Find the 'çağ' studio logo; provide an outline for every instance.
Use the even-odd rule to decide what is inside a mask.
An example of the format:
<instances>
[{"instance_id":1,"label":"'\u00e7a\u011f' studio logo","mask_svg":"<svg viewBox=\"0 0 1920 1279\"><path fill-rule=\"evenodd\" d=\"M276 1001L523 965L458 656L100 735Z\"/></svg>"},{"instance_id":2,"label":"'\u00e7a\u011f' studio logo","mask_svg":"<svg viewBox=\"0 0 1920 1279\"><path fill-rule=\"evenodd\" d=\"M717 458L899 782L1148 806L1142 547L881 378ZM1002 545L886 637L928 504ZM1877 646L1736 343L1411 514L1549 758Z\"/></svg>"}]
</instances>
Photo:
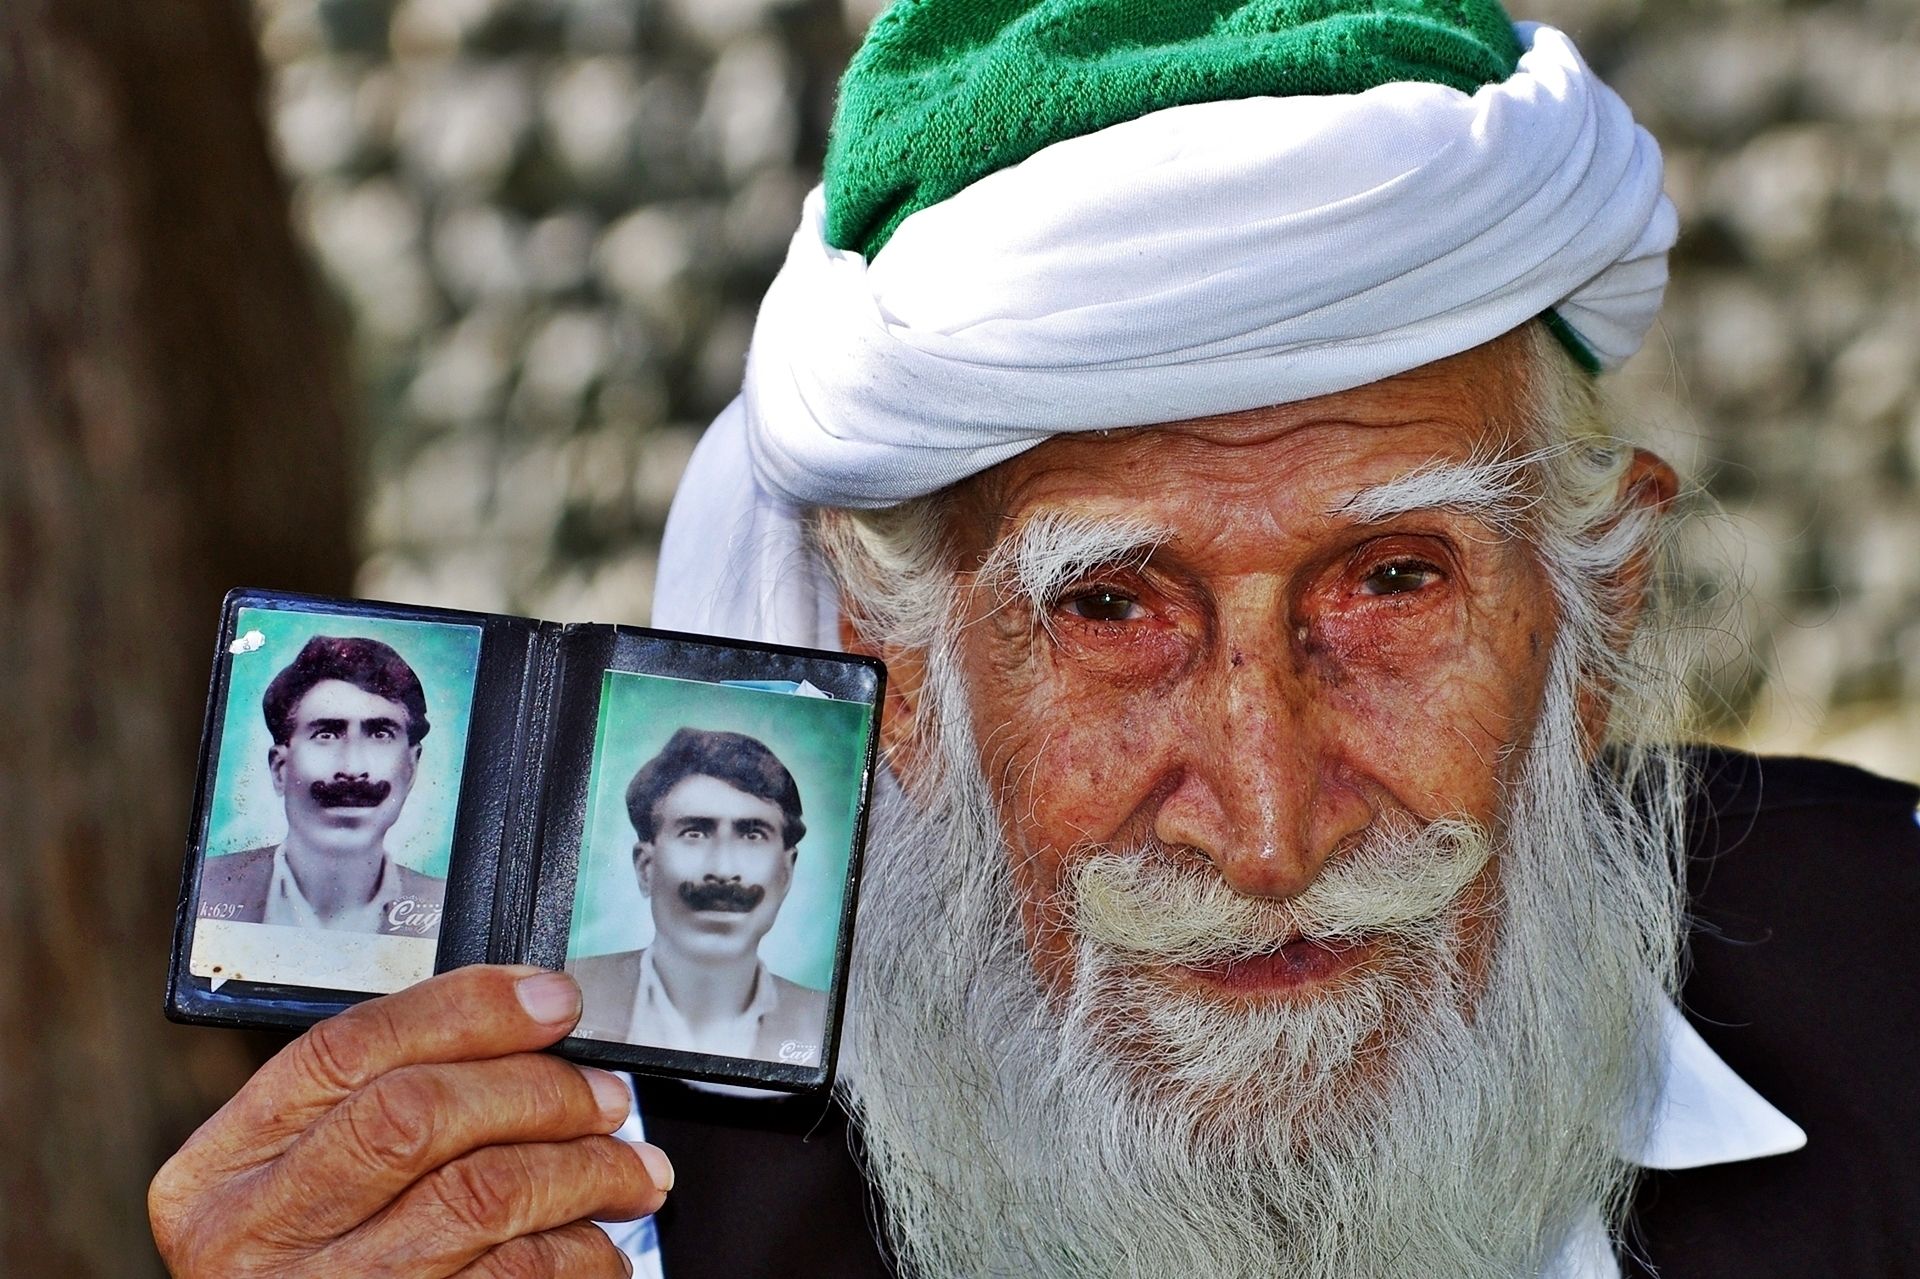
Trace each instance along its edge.
<instances>
[{"instance_id":1,"label":"'\u00e7a\u011f' studio logo","mask_svg":"<svg viewBox=\"0 0 1920 1279\"><path fill-rule=\"evenodd\" d=\"M394 932L425 936L438 926L442 915L442 905L437 902L407 898L391 903L386 912L387 927Z\"/></svg>"}]
</instances>

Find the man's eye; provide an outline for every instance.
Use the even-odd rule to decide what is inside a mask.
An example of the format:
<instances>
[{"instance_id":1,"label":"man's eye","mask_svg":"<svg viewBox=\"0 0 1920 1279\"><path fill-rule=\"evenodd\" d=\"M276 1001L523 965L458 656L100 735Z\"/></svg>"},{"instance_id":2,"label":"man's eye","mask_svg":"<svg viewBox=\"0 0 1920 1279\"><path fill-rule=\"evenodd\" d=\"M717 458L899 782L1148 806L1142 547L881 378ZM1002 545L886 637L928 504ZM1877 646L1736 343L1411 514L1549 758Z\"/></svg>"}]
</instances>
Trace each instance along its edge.
<instances>
[{"instance_id":1,"label":"man's eye","mask_svg":"<svg viewBox=\"0 0 1920 1279\"><path fill-rule=\"evenodd\" d=\"M1433 565L1417 560L1402 560L1383 564L1371 571L1362 581L1363 592L1372 595L1391 595L1412 592L1429 585L1440 577L1440 571Z\"/></svg>"},{"instance_id":2,"label":"man's eye","mask_svg":"<svg viewBox=\"0 0 1920 1279\"><path fill-rule=\"evenodd\" d=\"M1134 597L1114 589L1101 587L1086 591L1065 600L1063 606L1070 614L1087 620L1101 622L1119 622L1137 620L1145 615L1145 610Z\"/></svg>"},{"instance_id":3,"label":"man's eye","mask_svg":"<svg viewBox=\"0 0 1920 1279\"><path fill-rule=\"evenodd\" d=\"M383 729L375 729L370 735L374 740L381 741L388 741L393 739L395 735L394 730L381 728Z\"/></svg>"}]
</instances>

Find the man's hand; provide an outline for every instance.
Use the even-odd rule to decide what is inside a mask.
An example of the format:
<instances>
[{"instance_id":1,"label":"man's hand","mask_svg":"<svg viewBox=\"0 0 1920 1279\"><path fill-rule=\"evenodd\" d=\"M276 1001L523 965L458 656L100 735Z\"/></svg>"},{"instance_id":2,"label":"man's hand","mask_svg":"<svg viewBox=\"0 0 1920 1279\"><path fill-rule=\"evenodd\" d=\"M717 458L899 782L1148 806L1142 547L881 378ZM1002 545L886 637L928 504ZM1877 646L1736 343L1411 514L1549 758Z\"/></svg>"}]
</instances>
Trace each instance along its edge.
<instances>
[{"instance_id":1,"label":"man's hand","mask_svg":"<svg viewBox=\"0 0 1920 1279\"><path fill-rule=\"evenodd\" d=\"M631 1268L591 1219L629 1219L656 1210L673 1182L671 1166L661 1151L608 1136L626 1117L630 1095L615 1075L575 1066L536 1051L560 1039L578 1018L581 996L572 978L527 967L471 967L447 973L320 1023L276 1056L160 1170L149 1191L150 1216L161 1255L176 1276L625 1276Z\"/></svg>"}]
</instances>

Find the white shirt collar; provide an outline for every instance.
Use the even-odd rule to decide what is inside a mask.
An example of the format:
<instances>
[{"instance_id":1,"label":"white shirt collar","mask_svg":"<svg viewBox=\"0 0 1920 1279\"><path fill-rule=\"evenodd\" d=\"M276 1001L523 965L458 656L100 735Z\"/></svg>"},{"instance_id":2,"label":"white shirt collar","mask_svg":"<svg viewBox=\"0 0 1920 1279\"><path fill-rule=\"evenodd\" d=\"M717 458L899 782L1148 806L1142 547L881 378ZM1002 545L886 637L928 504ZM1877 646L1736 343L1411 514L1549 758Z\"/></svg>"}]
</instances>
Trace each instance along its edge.
<instances>
[{"instance_id":1,"label":"white shirt collar","mask_svg":"<svg viewBox=\"0 0 1920 1279\"><path fill-rule=\"evenodd\" d=\"M262 923L287 926L357 932L378 933L385 922L387 905L399 894L398 873L393 859L383 851L380 872L372 898L368 902L341 912L329 920L322 920L291 872L283 842L275 848Z\"/></svg>"},{"instance_id":2,"label":"white shirt collar","mask_svg":"<svg viewBox=\"0 0 1920 1279\"><path fill-rule=\"evenodd\" d=\"M655 967L654 948L650 946L641 953L639 978L629 1025L629 1041L684 1051L694 1051L733 1057L754 1057L754 1042L764 1019L776 1007L779 995L764 963L756 961L754 989L745 1009L736 1016L719 1021L697 1035L666 992Z\"/></svg>"},{"instance_id":3,"label":"white shirt collar","mask_svg":"<svg viewBox=\"0 0 1920 1279\"><path fill-rule=\"evenodd\" d=\"M1663 1005L1666 1074L1652 1123L1638 1149L1621 1152L1630 1160L1647 1169L1678 1170L1777 1155L1802 1148L1807 1143L1806 1133L1737 1075L1706 1043L1669 999Z\"/></svg>"},{"instance_id":4,"label":"white shirt collar","mask_svg":"<svg viewBox=\"0 0 1920 1279\"><path fill-rule=\"evenodd\" d=\"M1670 999L1662 1001L1664 1075L1645 1134L1634 1141L1623 1138L1622 1156L1649 1170L1680 1170L1784 1154L1806 1145L1806 1133L1744 1081L1710 1048ZM1618 1260L1597 1211L1591 1211L1578 1222L1555 1257L1542 1272L1542 1279L1620 1279Z\"/></svg>"}]
</instances>

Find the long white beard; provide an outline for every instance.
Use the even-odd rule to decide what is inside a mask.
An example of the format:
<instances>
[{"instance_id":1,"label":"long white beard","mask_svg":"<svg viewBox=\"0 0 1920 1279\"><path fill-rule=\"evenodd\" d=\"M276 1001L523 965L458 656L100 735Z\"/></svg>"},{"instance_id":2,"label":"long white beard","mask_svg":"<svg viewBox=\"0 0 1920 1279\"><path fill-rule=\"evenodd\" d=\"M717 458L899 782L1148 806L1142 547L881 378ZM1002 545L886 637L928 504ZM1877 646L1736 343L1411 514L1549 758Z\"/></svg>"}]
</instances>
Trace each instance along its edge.
<instances>
[{"instance_id":1,"label":"long white beard","mask_svg":"<svg viewBox=\"0 0 1920 1279\"><path fill-rule=\"evenodd\" d=\"M934 692L949 805L923 812L893 789L883 794L869 855L843 1071L904 1270L925 1279L995 1276L1535 1276L1581 1218L1618 1222L1634 1170L1617 1152L1634 1142L1659 1065L1659 1000L1673 982L1680 918L1670 822L1582 760L1570 663L1561 661L1496 844L1459 823L1369 841L1349 859L1378 871L1326 906L1331 922L1211 891L1196 867L1128 871L1152 856L1100 857L1077 881L1078 967L1063 1006L1042 992L1029 962L1010 873L951 667L936 668ZM1392 921L1386 961L1299 1005L1235 1008L1155 981L1154 965L1252 953L1302 929L1338 937L1372 929L1366 919ZM1497 937L1483 978L1469 979L1460 965L1461 887L1497 851ZM1155 899L1173 907L1161 936L1133 931ZM1364 916L1339 919L1342 900Z\"/></svg>"}]
</instances>

